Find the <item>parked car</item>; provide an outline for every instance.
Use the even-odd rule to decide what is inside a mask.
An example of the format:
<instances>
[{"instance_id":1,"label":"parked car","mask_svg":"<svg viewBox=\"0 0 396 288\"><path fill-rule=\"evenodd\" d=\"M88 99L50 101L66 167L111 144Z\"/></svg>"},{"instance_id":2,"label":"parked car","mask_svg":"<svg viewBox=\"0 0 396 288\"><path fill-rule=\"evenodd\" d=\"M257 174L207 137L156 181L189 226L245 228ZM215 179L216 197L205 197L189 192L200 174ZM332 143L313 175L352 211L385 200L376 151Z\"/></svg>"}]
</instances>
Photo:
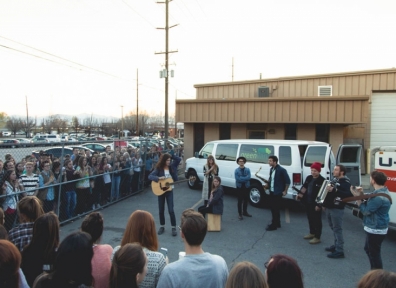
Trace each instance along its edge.
<instances>
[{"instance_id":1,"label":"parked car","mask_svg":"<svg viewBox=\"0 0 396 288\"><path fill-rule=\"evenodd\" d=\"M99 153L107 151L106 150L106 146L108 146L103 144L97 143L87 143L85 144L80 145L87 148L88 148L94 151L99 152Z\"/></svg>"},{"instance_id":2,"label":"parked car","mask_svg":"<svg viewBox=\"0 0 396 288\"><path fill-rule=\"evenodd\" d=\"M24 138L16 138L16 141L17 139L20 143L21 144L20 147L26 147L26 144L30 143L29 144L32 142L28 139Z\"/></svg>"},{"instance_id":3,"label":"parked car","mask_svg":"<svg viewBox=\"0 0 396 288\"><path fill-rule=\"evenodd\" d=\"M62 155L62 150L64 155L68 154L71 155L73 154L73 149L68 147L50 147L52 148L36 150L31 153L38 159L40 154L40 151L44 151L46 154L51 155L52 155L52 157L60 158Z\"/></svg>"},{"instance_id":4,"label":"parked car","mask_svg":"<svg viewBox=\"0 0 396 288\"><path fill-rule=\"evenodd\" d=\"M91 153L91 154L95 151L87 147L85 147L81 145L69 145L66 147L70 148L75 149L73 148L78 148L79 150L83 149L85 151L89 150Z\"/></svg>"},{"instance_id":5,"label":"parked car","mask_svg":"<svg viewBox=\"0 0 396 288\"><path fill-rule=\"evenodd\" d=\"M49 143L49 141L46 137L40 136L34 136L34 137L31 141L31 143Z\"/></svg>"},{"instance_id":6,"label":"parked car","mask_svg":"<svg viewBox=\"0 0 396 288\"><path fill-rule=\"evenodd\" d=\"M4 148L14 148L20 146L17 144L21 143L17 140L15 139L5 139L7 140L3 140L3 144L1 146Z\"/></svg>"},{"instance_id":7,"label":"parked car","mask_svg":"<svg viewBox=\"0 0 396 288\"><path fill-rule=\"evenodd\" d=\"M4 132L2 132L3 137L7 137L11 136L12 133L8 131Z\"/></svg>"},{"instance_id":8,"label":"parked car","mask_svg":"<svg viewBox=\"0 0 396 288\"><path fill-rule=\"evenodd\" d=\"M68 142L68 140L69 140L67 135L63 135L60 137L60 141L63 142Z\"/></svg>"}]
</instances>

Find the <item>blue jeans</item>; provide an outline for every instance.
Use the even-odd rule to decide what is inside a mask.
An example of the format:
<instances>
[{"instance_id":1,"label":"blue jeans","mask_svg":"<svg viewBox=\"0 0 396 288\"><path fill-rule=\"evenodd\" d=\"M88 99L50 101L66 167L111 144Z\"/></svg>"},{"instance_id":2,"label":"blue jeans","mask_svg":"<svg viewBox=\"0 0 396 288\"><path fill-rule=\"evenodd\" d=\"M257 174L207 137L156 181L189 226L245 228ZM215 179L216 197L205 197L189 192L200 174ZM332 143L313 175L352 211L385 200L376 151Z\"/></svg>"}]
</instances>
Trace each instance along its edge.
<instances>
[{"instance_id":1,"label":"blue jeans","mask_svg":"<svg viewBox=\"0 0 396 288\"><path fill-rule=\"evenodd\" d=\"M344 252L343 247L344 242L342 230L342 226L344 211L344 209L330 208L326 208L326 214L329 225L333 232L334 237L334 241L335 251L340 252Z\"/></svg>"},{"instance_id":2,"label":"blue jeans","mask_svg":"<svg viewBox=\"0 0 396 288\"><path fill-rule=\"evenodd\" d=\"M66 194L66 213L67 219L68 219L74 216L73 215L76 205L76 192L74 191L67 191Z\"/></svg>"},{"instance_id":3,"label":"blue jeans","mask_svg":"<svg viewBox=\"0 0 396 288\"><path fill-rule=\"evenodd\" d=\"M158 196L159 215L160 219L160 225L163 226L165 225L165 218L164 214L165 208L165 199L168 207L168 211L171 219L171 223L172 227L176 227L176 220L174 211L173 196L173 190L167 192L162 195Z\"/></svg>"},{"instance_id":4,"label":"blue jeans","mask_svg":"<svg viewBox=\"0 0 396 288\"><path fill-rule=\"evenodd\" d=\"M371 269L371 270L378 269L383 269L381 254L381 245L386 235L374 234L373 234L366 232L366 240L365 244L364 249L369 258Z\"/></svg>"},{"instance_id":5,"label":"blue jeans","mask_svg":"<svg viewBox=\"0 0 396 288\"><path fill-rule=\"evenodd\" d=\"M112 184L111 195L111 201L116 200L119 198L120 185L121 177L122 176L113 176Z\"/></svg>"}]
</instances>

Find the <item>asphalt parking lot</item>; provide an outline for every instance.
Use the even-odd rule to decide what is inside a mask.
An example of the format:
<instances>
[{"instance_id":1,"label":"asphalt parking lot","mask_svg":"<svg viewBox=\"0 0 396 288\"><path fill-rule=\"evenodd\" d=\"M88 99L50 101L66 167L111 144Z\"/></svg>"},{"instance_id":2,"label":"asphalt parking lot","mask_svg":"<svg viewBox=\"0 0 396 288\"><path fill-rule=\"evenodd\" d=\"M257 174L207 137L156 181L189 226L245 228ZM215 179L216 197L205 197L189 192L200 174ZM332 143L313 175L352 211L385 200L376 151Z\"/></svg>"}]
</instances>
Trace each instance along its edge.
<instances>
[{"instance_id":1,"label":"asphalt parking lot","mask_svg":"<svg viewBox=\"0 0 396 288\"><path fill-rule=\"evenodd\" d=\"M208 252L220 255L225 259L230 269L236 263L244 260L253 262L264 272L264 264L271 255L278 253L288 254L296 259L301 267L305 276L305 288L326 287L333 288L356 287L357 280L369 270L369 262L363 249L365 238L361 220L351 215L350 209L345 211L344 221L345 259L328 259L324 248L333 244L333 235L323 216L323 227L322 244L312 245L302 238L308 231L308 225L304 209L294 201L285 201L285 208L282 212L282 228L275 231L266 231L265 227L272 220L270 210L266 207L259 208L249 207L249 211L254 217L239 221L237 211L237 199L230 189L224 197L224 214L222 218L222 230L218 232L208 232L203 245L203 249ZM105 218L105 228L102 243L107 243L113 246L119 245L129 216L136 209L146 210L152 213L155 219L157 228L159 224L157 202L157 198L148 187L141 193L100 211ZM197 190L190 190L185 183L176 184L174 193L175 211L178 225L181 212L185 209L191 207L197 208L200 204L201 192ZM166 212L166 229L164 234L159 236L160 246L167 248L170 262L177 261L179 251L183 251L184 247L179 235L172 238L169 217ZM385 269L396 272L396 231L390 231L384 242L382 255ZM64 225L61 229L62 238L79 228L82 218L72 223Z\"/></svg>"}]
</instances>

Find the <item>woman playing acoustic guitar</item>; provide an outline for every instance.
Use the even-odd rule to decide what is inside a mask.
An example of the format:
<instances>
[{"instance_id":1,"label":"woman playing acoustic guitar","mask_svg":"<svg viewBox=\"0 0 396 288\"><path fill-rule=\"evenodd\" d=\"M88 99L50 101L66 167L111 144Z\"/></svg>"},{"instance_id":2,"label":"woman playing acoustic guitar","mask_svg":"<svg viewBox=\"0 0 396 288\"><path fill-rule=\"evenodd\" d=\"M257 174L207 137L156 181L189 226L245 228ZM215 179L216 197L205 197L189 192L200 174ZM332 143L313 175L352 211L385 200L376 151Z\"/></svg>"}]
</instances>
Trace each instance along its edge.
<instances>
[{"instance_id":1,"label":"woman playing acoustic guitar","mask_svg":"<svg viewBox=\"0 0 396 288\"><path fill-rule=\"evenodd\" d=\"M162 154L155 168L149 176L148 175L149 180L156 182L163 179L172 177L173 181L178 181L177 168L182 158L168 154ZM160 223L160 227L158 231L158 235L163 234L165 229L165 218L164 214L165 208L165 200L166 200L171 221L172 231L172 235L175 236L177 235L176 228L176 219L174 211L173 194L173 186L172 189L159 196L158 195L158 200Z\"/></svg>"}]
</instances>

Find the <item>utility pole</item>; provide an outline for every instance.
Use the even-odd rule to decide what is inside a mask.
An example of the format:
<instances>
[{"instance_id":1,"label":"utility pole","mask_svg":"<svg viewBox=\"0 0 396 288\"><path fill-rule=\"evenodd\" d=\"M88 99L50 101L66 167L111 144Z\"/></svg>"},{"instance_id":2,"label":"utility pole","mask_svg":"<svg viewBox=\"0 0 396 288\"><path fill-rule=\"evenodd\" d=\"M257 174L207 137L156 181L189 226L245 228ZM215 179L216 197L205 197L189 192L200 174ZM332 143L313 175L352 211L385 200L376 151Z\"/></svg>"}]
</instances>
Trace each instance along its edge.
<instances>
[{"instance_id":1,"label":"utility pole","mask_svg":"<svg viewBox=\"0 0 396 288\"><path fill-rule=\"evenodd\" d=\"M27 97L25 94L26 104L26 137L29 138L30 138L30 135L27 134L30 134L29 123L28 110L28 106Z\"/></svg>"},{"instance_id":2,"label":"utility pole","mask_svg":"<svg viewBox=\"0 0 396 288\"><path fill-rule=\"evenodd\" d=\"M121 128L123 134L124 132L124 124L123 111L123 107L125 106L121 105L122 118L121 121L122 119L121 124Z\"/></svg>"},{"instance_id":3,"label":"utility pole","mask_svg":"<svg viewBox=\"0 0 396 288\"><path fill-rule=\"evenodd\" d=\"M138 116L139 118L138 114L139 116L138 111L139 111L138 106L139 108L138 100L139 96L138 98L138 68L137 71L137 84L136 82L137 88L137 110L136 119L137 117L136 122L136 129L138 138L140 136L139 133L139 121Z\"/></svg>"},{"instance_id":4,"label":"utility pole","mask_svg":"<svg viewBox=\"0 0 396 288\"><path fill-rule=\"evenodd\" d=\"M234 57L232 57L232 83L234 80Z\"/></svg>"},{"instance_id":5,"label":"utility pole","mask_svg":"<svg viewBox=\"0 0 396 288\"><path fill-rule=\"evenodd\" d=\"M177 94L177 89L175 92L175 113L174 117L175 125L175 129L174 138L178 138L177 135L177 123L176 116L177 116L176 112L176 108Z\"/></svg>"},{"instance_id":6,"label":"utility pole","mask_svg":"<svg viewBox=\"0 0 396 288\"><path fill-rule=\"evenodd\" d=\"M164 74L165 80L165 139L169 138L168 137L169 131L169 122L168 101L168 89L169 83L168 78L170 75L168 67L169 67L168 58L169 60L169 53L174 53L179 51L175 50L177 51L169 51L169 29L174 27L178 25L178 24L169 27L169 2L173 0L166 0L163 2L157 2L155 3L161 4L165 4L166 6L166 19L165 28L156 28L159 29L164 29L166 34L165 41L165 52L158 52L154 54L165 54L165 76Z\"/></svg>"}]
</instances>

